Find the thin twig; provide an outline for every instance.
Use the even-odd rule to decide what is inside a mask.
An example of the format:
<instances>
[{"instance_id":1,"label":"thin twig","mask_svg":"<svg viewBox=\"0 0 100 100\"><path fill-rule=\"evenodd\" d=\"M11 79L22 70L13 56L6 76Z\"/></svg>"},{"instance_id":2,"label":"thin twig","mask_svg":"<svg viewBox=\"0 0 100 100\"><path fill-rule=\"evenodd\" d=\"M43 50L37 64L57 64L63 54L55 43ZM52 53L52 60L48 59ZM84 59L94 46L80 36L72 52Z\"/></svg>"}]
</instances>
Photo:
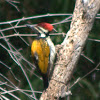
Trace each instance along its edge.
<instances>
[{"instance_id":1,"label":"thin twig","mask_svg":"<svg viewBox=\"0 0 100 100\"><path fill-rule=\"evenodd\" d=\"M6 0L7 2L16 8L18 12L20 12L19 8L13 3L19 3L21 2L10 0Z\"/></svg>"},{"instance_id":2,"label":"thin twig","mask_svg":"<svg viewBox=\"0 0 100 100\"><path fill-rule=\"evenodd\" d=\"M79 78L75 81L73 85L68 88L70 89L76 84L84 78L90 74L94 71L100 66L100 62L99 62L96 67L89 72L81 78Z\"/></svg>"},{"instance_id":3,"label":"thin twig","mask_svg":"<svg viewBox=\"0 0 100 100\"><path fill-rule=\"evenodd\" d=\"M5 22L1 22L0 24L2 25L5 24L14 23L19 21L23 21L31 19L35 19L44 17L48 17L59 16L72 16L72 14L51 14L47 13L49 14L35 16L24 18L24 17L20 19L9 21Z\"/></svg>"},{"instance_id":4,"label":"thin twig","mask_svg":"<svg viewBox=\"0 0 100 100\"><path fill-rule=\"evenodd\" d=\"M91 59L82 53L80 54L89 61L94 64L95 62Z\"/></svg>"},{"instance_id":5,"label":"thin twig","mask_svg":"<svg viewBox=\"0 0 100 100\"><path fill-rule=\"evenodd\" d=\"M100 40L96 39L92 39L88 38L88 40L98 42L100 42Z\"/></svg>"}]
</instances>

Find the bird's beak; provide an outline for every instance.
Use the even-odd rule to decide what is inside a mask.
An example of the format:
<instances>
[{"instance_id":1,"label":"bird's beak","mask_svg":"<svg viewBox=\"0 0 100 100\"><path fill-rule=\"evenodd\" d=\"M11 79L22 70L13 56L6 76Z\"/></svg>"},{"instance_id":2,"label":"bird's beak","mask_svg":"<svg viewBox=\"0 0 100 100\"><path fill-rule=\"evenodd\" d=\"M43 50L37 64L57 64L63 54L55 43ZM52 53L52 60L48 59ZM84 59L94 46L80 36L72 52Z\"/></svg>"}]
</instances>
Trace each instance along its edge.
<instances>
[{"instance_id":1,"label":"bird's beak","mask_svg":"<svg viewBox=\"0 0 100 100\"><path fill-rule=\"evenodd\" d=\"M37 29L36 25L34 25L26 24L26 26L32 29L32 31L36 32L34 33L39 33L38 28Z\"/></svg>"}]
</instances>

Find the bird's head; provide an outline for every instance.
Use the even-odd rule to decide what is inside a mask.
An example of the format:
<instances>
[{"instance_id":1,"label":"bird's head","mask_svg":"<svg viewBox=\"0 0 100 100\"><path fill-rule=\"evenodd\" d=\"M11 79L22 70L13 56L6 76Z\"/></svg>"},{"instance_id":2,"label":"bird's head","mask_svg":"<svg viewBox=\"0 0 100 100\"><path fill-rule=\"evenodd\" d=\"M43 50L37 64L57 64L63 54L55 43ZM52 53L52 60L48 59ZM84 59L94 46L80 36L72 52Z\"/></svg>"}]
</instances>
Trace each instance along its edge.
<instances>
[{"instance_id":1,"label":"bird's head","mask_svg":"<svg viewBox=\"0 0 100 100\"><path fill-rule=\"evenodd\" d=\"M49 33L55 28L49 23L43 22L36 25L37 26L27 25L29 27L38 34L39 37L45 37L49 35Z\"/></svg>"}]
</instances>

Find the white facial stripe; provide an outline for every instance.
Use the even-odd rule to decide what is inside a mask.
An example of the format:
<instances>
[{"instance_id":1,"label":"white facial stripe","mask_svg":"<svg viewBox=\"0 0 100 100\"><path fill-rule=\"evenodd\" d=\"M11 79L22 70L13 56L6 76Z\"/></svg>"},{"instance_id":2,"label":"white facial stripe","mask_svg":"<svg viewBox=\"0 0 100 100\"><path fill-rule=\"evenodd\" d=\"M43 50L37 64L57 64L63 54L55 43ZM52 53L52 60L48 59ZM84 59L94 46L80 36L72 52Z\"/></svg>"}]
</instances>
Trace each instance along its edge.
<instances>
[{"instance_id":1,"label":"white facial stripe","mask_svg":"<svg viewBox=\"0 0 100 100\"><path fill-rule=\"evenodd\" d=\"M40 37L46 37L46 33L48 33L48 30L45 29L39 26L35 26L37 27L33 27L40 33Z\"/></svg>"},{"instance_id":2,"label":"white facial stripe","mask_svg":"<svg viewBox=\"0 0 100 100\"><path fill-rule=\"evenodd\" d=\"M38 26L40 30L44 33L48 33L48 30L47 30L43 28Z\"/></svg>"},{"instance_id":3,"label":"white facial stripe","mask_svg":"<svg viewBox=\"0 0 100 100\"><path fill-rule=\"evenodd\" d=\"M43 33L38 27L34 27L38 32L42 34Z\"/></svg>"}]
</instances>

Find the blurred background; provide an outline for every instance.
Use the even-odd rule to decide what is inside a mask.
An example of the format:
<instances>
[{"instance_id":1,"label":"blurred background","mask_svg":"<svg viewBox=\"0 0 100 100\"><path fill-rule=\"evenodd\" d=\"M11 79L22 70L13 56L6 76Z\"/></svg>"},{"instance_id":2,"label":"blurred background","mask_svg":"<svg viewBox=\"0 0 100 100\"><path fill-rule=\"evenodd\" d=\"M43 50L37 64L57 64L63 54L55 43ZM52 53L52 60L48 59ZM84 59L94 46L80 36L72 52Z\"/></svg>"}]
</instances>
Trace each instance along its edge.
<instances>
[{"instance_id":1,"label":"blurred background","mask_svg":"<svg viewBox=\"0 0 100 100\"><path fill-rule=\"evenodd\" d=\"M63 40L65 36L64 33L67 33L70 28L71 19L72 15L75 5L75 0L22 0L15 0L17 1L9 0L0 0L0 91L1 95L0 99L9 100L34 100L39 99L40 96L43 90L43 85L41 77L35 68L34 64L32 63L32 59L30 50L31 44L35 37L33 31L25 26L25 24L31 24L33 25L42 22L47 22L53 24L58 33L51 35L51 38L55 45L60 44ZM100 66L95 70L73 86L72 86L77 79L82 77L88 73L96 67L100 61L100 15L98 14L95 20L94 24L87 41L77 66L75 70L70 84L71 88L72 96L66 97L66 100L100 100Z\"/></svg>"}]
</instances>

